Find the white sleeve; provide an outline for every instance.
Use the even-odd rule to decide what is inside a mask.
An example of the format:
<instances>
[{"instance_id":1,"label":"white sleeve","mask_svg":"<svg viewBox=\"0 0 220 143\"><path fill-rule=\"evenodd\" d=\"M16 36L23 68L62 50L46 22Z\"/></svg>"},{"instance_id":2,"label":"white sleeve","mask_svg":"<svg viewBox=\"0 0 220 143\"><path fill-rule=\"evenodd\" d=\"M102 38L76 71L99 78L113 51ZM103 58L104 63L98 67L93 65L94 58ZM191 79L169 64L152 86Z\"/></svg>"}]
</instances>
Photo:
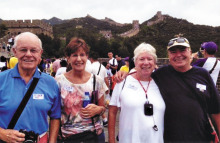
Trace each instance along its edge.
<instances>
[{"instance_id":1,"label":"white sleeve","mask_svg":"<svg viewBox=\"0 0 220 143\"><path fill-rule=\"evenodd\" d=\"M120 99L120 95L122 90L122 86L124 82L125 81L121 81L123 82L117 83L116 84L113 91L109 105L111 105L119 107L121 106Z\"/></svg>"}]
</instances>

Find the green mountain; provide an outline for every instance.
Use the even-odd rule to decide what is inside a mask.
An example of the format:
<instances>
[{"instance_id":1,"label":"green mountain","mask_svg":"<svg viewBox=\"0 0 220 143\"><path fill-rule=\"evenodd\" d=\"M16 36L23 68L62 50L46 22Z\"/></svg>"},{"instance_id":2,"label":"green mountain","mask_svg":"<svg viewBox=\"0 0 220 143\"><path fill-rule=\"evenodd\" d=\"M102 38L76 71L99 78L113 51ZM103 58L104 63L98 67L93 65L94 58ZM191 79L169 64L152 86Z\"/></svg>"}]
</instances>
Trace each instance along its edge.
<instances>
[{"instance_id":1,"label":"green mountain","mask_svg":"<svg viewBox=\"0 0 220 143\"><path fill-rule=\"evenodd\" d=\"M54 25L54 37L66 37L68 42L71 37L81 37L87 41L90 45L92 50L101 53L101 55L107 56L106 51L110 50L125 56L132 56L134 48L139 44L143 42L148 43L152 45L157 49L157 53L158 57L166 57L166 46L170 39L174 38L175 35L180 34L187 38L190 42L191 47L193 52L197 52L201 44L206 41L215 41L220 47L220 27L215 27L203 25L196 25L187 21L188 20L174 18L168 15L161 15L161 13L158 13L150 19L144 22L139 25L140 29L139 33L137 35L130 37L126 37L124 38L117 35L123 33L132 29L132 24L119 24L110 19L100 20L96 19L90 16L79 18L75 18L67 21L61 24ZM102 30L111 30L113 36L111 40L103 40L103 36L99 32ZM104 45L99 45L101 39L102 41ZM92 43L90 39L93 39L93 42L96 42L96 44ZM220 52L216 55L220 57Z\"/></svg>"}]
</instances>

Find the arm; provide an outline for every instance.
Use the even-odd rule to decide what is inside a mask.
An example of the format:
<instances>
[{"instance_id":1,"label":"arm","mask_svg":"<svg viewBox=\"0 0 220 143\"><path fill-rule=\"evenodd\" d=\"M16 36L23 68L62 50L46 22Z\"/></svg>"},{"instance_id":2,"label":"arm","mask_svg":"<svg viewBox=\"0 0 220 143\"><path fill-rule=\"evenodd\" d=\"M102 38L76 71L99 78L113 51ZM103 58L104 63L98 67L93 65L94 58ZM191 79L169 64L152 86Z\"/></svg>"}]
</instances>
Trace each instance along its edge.
<instances>
[{"instance_id":1,"label":"arm","mask_svg":"<svg viewBox=\"0 0 220 143\"><path fill-rule=\"evenodd\" d=\"M216 130L218 134L219 139L220 137L220 113L216 114L211 114L211 117Z\"/></svg>"},{"instance_id":2,"label":"arm","mask_svg":"<svg viewBox=\"0 0 220 143\"><path fill-rule=\"evenodd\" d=\"M111 106L110 104L109 108L108 119L108 127L109 139L109 143L115 143L115 129L116 119L118 108L117 106Z\"/></svg>"},{"instance_id":3,"label":"arm","mask_svg":"<svg viewBox=\"0 0 220 143\"><path fill-rule=\"evenodd\" d=\"M49 143L56 143L57 138L60 126L60 119L51 119L50 122L49 137Z\"/></svg>"},{"instance_id":4,"label":"arm","mask_svg":"<svg viewBox=\"0 0 220 143\"><path fill-rule=\"evenodd\" d=\"M117 70L117 67L119 66L115 65L116 66L111 65L111 67L110 65L111 69Z\"/></svg>"},{"instance_id":5,"label":"arm","mask_svg":"<svg viewBox=\"0 0 220 143\"><path fill-rule=\"evenodd\" d=\"M118 83L125 79L125 77L129 74L126 72L122 71L118 71L114 76L114 80Z\"/></svg>"}]
</instances>

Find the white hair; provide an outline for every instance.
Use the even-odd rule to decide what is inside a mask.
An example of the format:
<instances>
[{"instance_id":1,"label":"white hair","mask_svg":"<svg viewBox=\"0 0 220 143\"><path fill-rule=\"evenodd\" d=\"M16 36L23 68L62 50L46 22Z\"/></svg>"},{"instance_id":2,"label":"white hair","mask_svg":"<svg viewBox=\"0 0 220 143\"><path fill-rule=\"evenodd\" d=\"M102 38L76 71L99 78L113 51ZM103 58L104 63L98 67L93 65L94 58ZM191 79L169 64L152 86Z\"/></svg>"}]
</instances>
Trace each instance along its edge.
<instances>
[{"instance_id":1,"label":"white hair","mask_svg":"<svg viewBox=\"0 0 220 143\"><path fill-rule=\"evenodd\" d=\"M16 48L17 47L17 43L21 37L26 36L34 37L38 39L39 40L40 48L43 49L42 47L42 43L38 36L30 32L24 32L16 36L14 40L14 44L12 48Z\"/></svg>"},{"instance_id":2,"label":"white hair","mask_svg":"<svg viewBox=\"0 0 220 143\"><path fill-rule=\"evenodd\" d=\"M142 43L135 48L134 53L134 62L136 62L138 56L142 53L146 52L151 55L153 56L155 62L156 64L157 59L156 50L153 46L144 42L145 43Z\"/></svg>"}]
</instances>

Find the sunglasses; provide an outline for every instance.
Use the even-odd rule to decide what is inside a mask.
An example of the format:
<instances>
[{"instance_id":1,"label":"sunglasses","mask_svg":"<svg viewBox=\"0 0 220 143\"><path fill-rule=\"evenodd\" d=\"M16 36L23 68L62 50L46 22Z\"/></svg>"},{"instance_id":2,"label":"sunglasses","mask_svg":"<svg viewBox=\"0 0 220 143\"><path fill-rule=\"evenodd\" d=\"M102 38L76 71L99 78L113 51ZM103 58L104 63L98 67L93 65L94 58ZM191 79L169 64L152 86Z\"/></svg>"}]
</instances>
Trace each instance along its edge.
<instances>
[{"instance_id":1,"label":"sunglasses","mask_svg":"<svg viewBox=\"0 0 220 143\"><path fill-rule=\"evenodd\" d=\"M175 38L170 40L168 44L168 46L172 46L175 42L180 43L188 43L189 44L188 40L185 38L181 37L179 38Z\"/></svg>"}]
</instances>

